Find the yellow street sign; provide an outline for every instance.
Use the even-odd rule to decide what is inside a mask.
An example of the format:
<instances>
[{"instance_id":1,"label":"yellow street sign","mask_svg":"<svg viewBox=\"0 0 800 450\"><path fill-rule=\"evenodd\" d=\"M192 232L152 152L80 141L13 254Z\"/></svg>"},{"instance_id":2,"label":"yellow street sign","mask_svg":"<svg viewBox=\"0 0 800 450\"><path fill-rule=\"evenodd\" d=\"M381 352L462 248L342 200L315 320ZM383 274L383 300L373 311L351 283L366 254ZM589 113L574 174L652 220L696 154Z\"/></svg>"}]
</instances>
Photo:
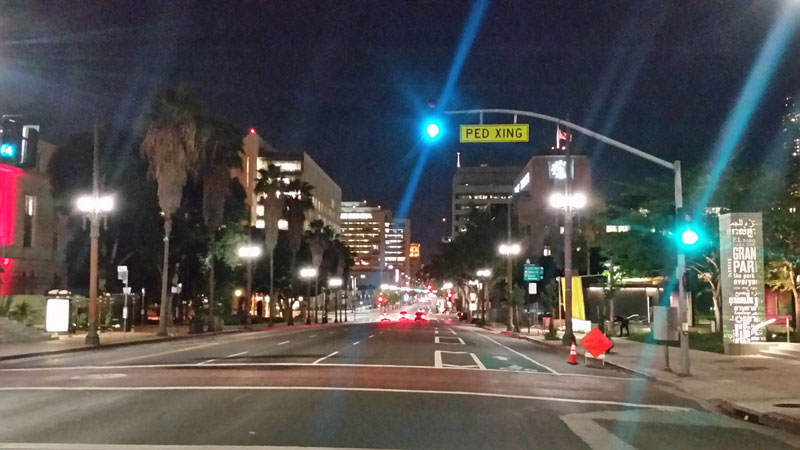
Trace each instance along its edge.
<instances>
[{"instance_id":1,"label":"yellow street sign","mask_svg":"<svg viewBox=\"0 0 800 450\"><path fill-rule=\"evenodd\" d=\"M491 124L489 125L460 125L460 143L466 143L515 142L529 142L529 124Z\"/></svg>"}]
</instances>

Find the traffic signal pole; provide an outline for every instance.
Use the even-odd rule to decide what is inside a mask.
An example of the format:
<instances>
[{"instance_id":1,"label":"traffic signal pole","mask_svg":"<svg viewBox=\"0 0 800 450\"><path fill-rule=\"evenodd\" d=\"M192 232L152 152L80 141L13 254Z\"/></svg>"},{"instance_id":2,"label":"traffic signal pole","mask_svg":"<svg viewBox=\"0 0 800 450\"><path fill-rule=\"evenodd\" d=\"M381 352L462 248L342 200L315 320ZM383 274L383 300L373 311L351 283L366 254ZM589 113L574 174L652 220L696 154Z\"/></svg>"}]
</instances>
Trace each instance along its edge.
<instances>
[{"instance_id":1,"label":"traffic signal pole","mask_svg":"<svg viewBox=\"0 0 800 450\"><path fill-rule=\"evenodd\" d=\"M668 169L674 171L674 194L676 211L683 206L681 167L680 161L671 162L658 157L573 123L556 117L529 111L506 109L474 109L470 110L445 111L444 114L455 115L478 114L483 124L483 114L509 114L515 117L520 116L538 119L558 124L615 147ZM679 303L679 311L681 327L680 334L681 367L680 375L689 376L688 313L688 308L685 290L682 279L685 268L685 256L679 244L678 248L676 270L676 280L678 285Z\"/></svg>"}]
</instances>

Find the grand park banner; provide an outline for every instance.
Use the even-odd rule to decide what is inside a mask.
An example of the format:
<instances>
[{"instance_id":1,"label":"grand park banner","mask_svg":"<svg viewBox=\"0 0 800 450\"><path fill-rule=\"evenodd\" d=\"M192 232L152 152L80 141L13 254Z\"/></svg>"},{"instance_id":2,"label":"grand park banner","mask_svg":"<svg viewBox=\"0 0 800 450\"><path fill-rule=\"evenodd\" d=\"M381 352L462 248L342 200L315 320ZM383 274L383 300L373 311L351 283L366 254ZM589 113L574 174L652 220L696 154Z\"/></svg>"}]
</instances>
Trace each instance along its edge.
<instances>
[{"instance_id":1,"label":"grand park banner","mask_svg":"<svg viewBox=\"0 0 800 450\"><path fill-rule=\"evenodd\" d=\"M731 213L719 215L722 311L723 317L723 338L725 343L744 344L760 342L765 340L765 327L757 327L765 319L763 245L763 223L761 213Z\"/></svg>"}]
</instances>

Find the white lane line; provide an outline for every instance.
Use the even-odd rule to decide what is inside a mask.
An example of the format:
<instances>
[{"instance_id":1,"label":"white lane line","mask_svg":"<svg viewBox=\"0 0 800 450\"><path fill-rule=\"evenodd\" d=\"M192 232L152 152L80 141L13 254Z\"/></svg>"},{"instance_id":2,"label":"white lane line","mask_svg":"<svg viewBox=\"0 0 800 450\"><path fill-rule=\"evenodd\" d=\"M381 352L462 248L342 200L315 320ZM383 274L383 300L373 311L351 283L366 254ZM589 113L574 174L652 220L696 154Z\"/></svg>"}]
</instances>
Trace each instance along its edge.
<instances>
[{"instance_id":1,"label":"white lane line","mask_svg":"<svg viewBox=\"0 0 800 450\"><path fill-rule=\"evenodd\" d=\"M374 335L371 335L367 338L371 339L374 338Z\"/></svg>"},{"instance_id":2,"label":"white lane line","mask_svg":"<svg viewBox=\"0 0 800 450\"><path fill-rule=\"evenodd\" d=\"M352 344L354 346L359 344L360 342L361 341L357 341Z\"/></svg>"},{"instance_id":3,"label":"white lane line","mask_svg":"<svg viewBox=\"0 0 800 450\"><path fill-rule=\"evenodd\" d=\"M445 339L456 339L460 342L440 342L440 338L439 336L435 336L435 343L438 344L444 344L461 345L465 345L465 343L462 339L458 337L454 338L445 337Z\"/></svg>"},{"instance_id":4,"label":"white lane line","mask_svg":"<svg viewBox=\"0 0 800 450\"><path fill-rule=\"evenodd\" d=\"M231 358L243 355L249 353L246 351L242 351L244 352L241 352L229 355L224 358Z\"/></svg>"},{"instance_id":5,"label":"white lane line","mask_svg":"<svg viewBox=\"0 0 800 450\"><path fill-rule=\"evenodd\" d=\"M490 337L477 332L473 331L480 336L485 338L506 349L545 369L554 374L558 375L560 373L551 368L523 354L504 345Z\"/></svg>"},{"instance_id":6,"label":"white lane line","mask_svg":"<svg viewBox=\"0 0 800 450\"><path fill-rule=\"evenodd\" d=\"M211 359L198 363L197 364L197 365L201 365L209 363L216 361L216 358L212 359Z\"/></svg>"},{"instance_id":7,"label":"white lane line","mask_svg":"<svg viewBox=\"0 0 800 450\"><path fill-rule=\"evenodd\" d=\"M204 344L193 346L172 350L165 351L157 353L143 355L127 358L125 358L109 362L109 364L116 364L150 358L161 356L203 348L221 344L218 342L213 342Z\"/></svg>"},{"instance_id":8,"label":"white lane line","mask_svg":"<svg viewBox=\"0 0 800 450\"><path fill-rule=\"evenodd\" d=\"M477 369L486 370L486 368L475 354L470 352L463 352L443 351L437 350L434 354L434 368L462 368ZM442 353L453 354L469 354L475 363L475 365L459 365L453 364L443 363L442 358Z\"/></svg>"},{"instance_id":9,"label":"white lane line","mask_svg":"<svg viewBox=\"0 0 800 450\"><path fill-rule=\"evenodd\" d=\"M315 333L314 335L310 335L309 338L313 338L317 336Z\"/></svg>"},{"instance_id":10,"label":"white lane line","mask_svg":"<svg viewBox=\"0 0 800 450\"><path fill-rule=\"evenodd\" d=\"M245 448L240 446L220 445L211 445L203 444L201 448L195 445L158 445L118 444L82 444L60 443L14 443L0 442L0 448L4 448L24 450L147 450L151 449L158 450L172 450L195 449L200 448L207 450L235 450ZM251 449L264 450L287 450L291 447L277 446L252 446ZM330 447L301 447L305 450L330 450ZM374 450L372 449L364 448L358 450Z\"/></svg>"},{"instance_id":11,"label":"white lane line","mask_svg":"<svg viewBox=\"0 0 800 450\"><path fill-rule=\"evenodd\" d=\"M290 341L284 341L277 344L278 345L282 345L292 342Z\"/></svg>"},{"instance_id":12,"label":"white lane line","mask_svg":"<svg viewBox=\"0 0 800 450\"><path fill-rule=\"evenodd\" d=\"M436 330L434 331L435 335L438 335L438 330Z\"/></svg>"},{"instance_id":13,"label":"white lane line","mask_svg":"<svg viewBox=\"0 0 800 450\"><path fill-rule=\"evenodd\" d=\"M30 372L55 371L94 370L153 369L185 369L196 368L198 364L179 363L177 364L153 364L106 366L74 366L0 369L0 372ZM590 378L614 380L628 382L640 382L648 380L641 377L619 377L604 375L565 373L553 374L548 372L528 371L512 373L522 373L532 376L549 376ZM305 363L274 362L270 363L240 362L219 362L211 364L204 364L208 367L221 367L225 368L240 367L266 367L273 366L296 367L306 367L313 364ZM432 366L410 365L379 364L333 363L331 364L318 364L318 366L350 367L367 368L397 368L420 369L436 369ZM486 371L495 371L509 374L509 370L487 368Z\"/></svg>"},{"instance_id":14,"label":"white lane line","mask_svg":"<svg viewBox=\"0 0 800 450\"><path fill-rule=\"evenodd\" d=\"M457 334L452 328L448 330L454 335L458 335Z\"/></svg>"},{"instance_id":15,"label":"white lane line","mask_svg":"<svg viewBox=\"0 0 800 450\"><path fill-rule=\"evenodd\" d=\"M632 403L606 400L578 399L554 397L475 392L407 389L347 387L291 386L245 386L154 386L150 387L142 386L112 387L91 386L73 387L0 387L0 391L144 391L211 391L216 390L225 391L229 390L256 391L290 390L299 391L336 391L404 393L429 395L433 394L517 399L561 403L604 405L623 407L631 407L678 412L692 411L692 408L667 405ZM339 366L334 363L330 366ZM338 352L334 352L331 356Z\"/></svg>"},{"instance_id":16,"label":"white lane line","mask_svg":"<svg viewBox=\"0 0 800 450\"><path fill-rule=\"evenodd\" d=\"M337 353L338 355L338 351L335 351L330 354L321 358L318 359L311 364L313 364L315 365L326 359L336 355Z\"/></svg>"}]
</instances>

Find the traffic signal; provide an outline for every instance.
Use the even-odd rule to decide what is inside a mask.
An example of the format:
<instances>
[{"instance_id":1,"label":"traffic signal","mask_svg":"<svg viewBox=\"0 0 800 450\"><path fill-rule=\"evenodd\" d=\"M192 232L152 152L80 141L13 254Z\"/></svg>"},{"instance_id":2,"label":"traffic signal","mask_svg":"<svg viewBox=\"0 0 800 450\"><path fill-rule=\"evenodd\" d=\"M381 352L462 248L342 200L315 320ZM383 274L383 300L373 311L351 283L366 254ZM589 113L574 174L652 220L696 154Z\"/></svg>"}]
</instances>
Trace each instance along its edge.
<instances>
[{"instance_id":1,"label":"traffic signal","mask_svg":"<svg viewBox=\"0 0 800 450\"><path fill-rule=\"evenodd\" d=\"M452 290L448 290L447 293L447 298L448 300L452 300L453 298L453 294Z\"/></svg>"},{"instance_id":2,"label":"traffic signal","mask_svg":"<svg viewBox=\"0 0 800 450\"><path fill-rule=\"evenodd\" d=\"M444 129L440 121L434 118L427 118L423 123L422 130L422 134L424 139L430 142L436 141L440 139L443 133Z\"/></svg>"},{"instance_id":3,"label":"traffic signal","mask_svg":"<svg viewBox=\"0 0 800 450\"><path fill-rule=\"evenodd\" d=\"M378 304L382 304L386 301L385 297L381 294L380 293L377 297L377 302Z\"/></svg>"},{"instance_id":4,"label":"traffic signal","mask_svg":"<svg viewBox=\"0 0 800 450\"><path fill-rule=\"evenodd\" d=\"M0 139L0 163L16 166L20 163L20 155L22 140L22 128L20 123L12 119L4 119L0 131L2 135Z\"/></svg>"},{"instance_id":5,"label":"traffic signal","mask_svg":"<svg viewBox=\"0 0 800 450\"><path fill-rule=\"evenodd\" d=\"M694 250L700 246L701 238L701 231L699 225L695 222L693 212L688 207L682 207L677 210L676 225L676 235L678 238L678 244L686 251Z\"/></svg>"},{"instance_id":6,"label":"traffic signal","mask_svg":"<svg viewBox=\"0 0 800 450\"><path fill-rule=\"evenodd\" d=\"M430 284L427 284L426 288L429 294L430 293L431 293L433 289L433 285L429 283Z\"/></svg>"}]
</instances>

